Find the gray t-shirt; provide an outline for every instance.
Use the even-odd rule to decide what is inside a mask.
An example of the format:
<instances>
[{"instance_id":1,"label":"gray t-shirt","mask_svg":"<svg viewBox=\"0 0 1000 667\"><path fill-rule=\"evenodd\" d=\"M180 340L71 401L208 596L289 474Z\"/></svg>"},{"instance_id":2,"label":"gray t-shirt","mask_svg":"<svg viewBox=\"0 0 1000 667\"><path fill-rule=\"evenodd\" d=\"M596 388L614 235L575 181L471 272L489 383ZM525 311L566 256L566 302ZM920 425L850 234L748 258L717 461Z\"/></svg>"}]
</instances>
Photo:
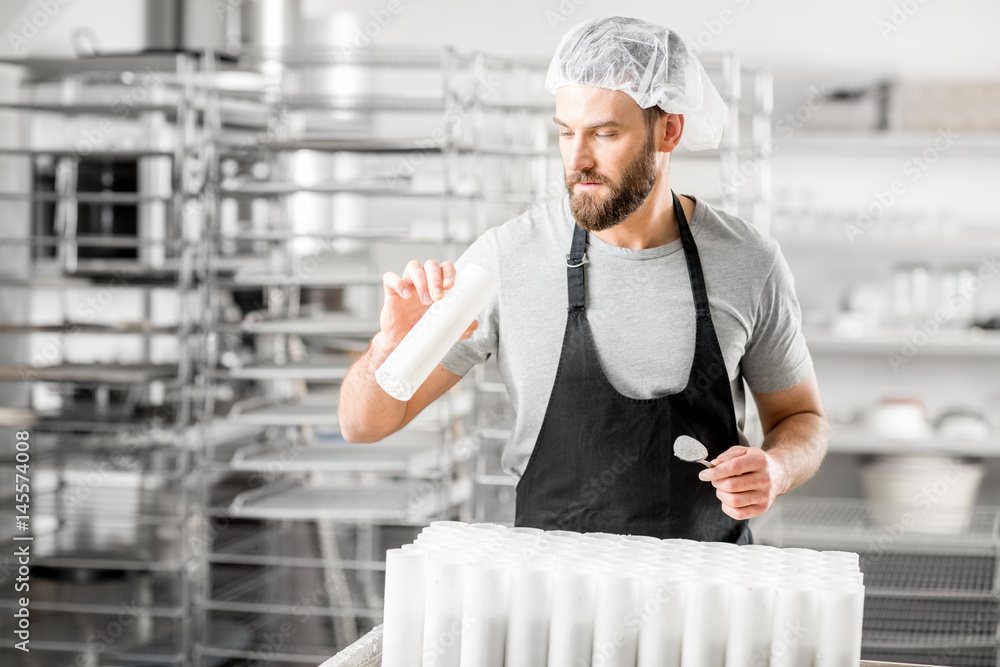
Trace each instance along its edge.
<instances>
[{"instance_id":1,"label":"gray t-shirt","mask_svg":"<svg viewBox=\"0 0 1000 667\"><path fill-rule=\"evenodd\" d=\"M495 274L499 291L479 316L480 326L471 338L456 343L441 363L446 369L461 376L493 354L517 418L502 457L502 467L519 479L534 447L552 388L566 325L568 298L566 260L575 223L567 195L536 206L517 217L484 233L459 257L456 267L472 261ZM790 388L805 378L813 364L800 329L801 316L791 274L776 242L744 221L697 200L690 226L700 254L714 324L729 374L741 443L746 445L743 377L754 392L771 392ZM656 248L628 249L605 242L588 233L586 276L586 311L602 368L615 389L629 398L648 399L682 391L690 371L696 342L693 295L680 239Z\"/></svg>"}]
</instances>

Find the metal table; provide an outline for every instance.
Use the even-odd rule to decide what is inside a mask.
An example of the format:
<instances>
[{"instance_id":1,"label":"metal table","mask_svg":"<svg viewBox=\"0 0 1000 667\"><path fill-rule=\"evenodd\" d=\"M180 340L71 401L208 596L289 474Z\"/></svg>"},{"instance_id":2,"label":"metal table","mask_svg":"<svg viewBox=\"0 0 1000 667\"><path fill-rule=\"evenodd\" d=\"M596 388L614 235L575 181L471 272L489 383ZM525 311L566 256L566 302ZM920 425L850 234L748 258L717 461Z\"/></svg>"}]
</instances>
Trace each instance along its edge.
<instances>
[{"instance_id":1,"label":"metal table","mask_svg":"<svg viewBox=\"0 0 1000 667\"><path fill-rule=\"evenodd\" d=\"M381 667L382 626L379 625L353 644L323 663L318 667ZM905 663L896 663L865 661L861 661L860 667L930 667L930 666Z\"/></svg>"}]
</instances>

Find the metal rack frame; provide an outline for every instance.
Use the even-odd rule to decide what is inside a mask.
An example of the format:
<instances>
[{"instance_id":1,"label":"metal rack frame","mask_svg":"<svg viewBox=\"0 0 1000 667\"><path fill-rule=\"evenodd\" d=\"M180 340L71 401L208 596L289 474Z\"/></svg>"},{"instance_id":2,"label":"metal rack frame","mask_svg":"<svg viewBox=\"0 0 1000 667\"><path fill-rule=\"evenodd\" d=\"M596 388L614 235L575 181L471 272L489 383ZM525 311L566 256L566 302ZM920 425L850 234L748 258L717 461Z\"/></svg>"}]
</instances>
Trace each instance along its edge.
<instances>
[{"instance_id":1,"label":"metal rack frame","mask_svg":"<svg viewBox=\"0 0 1000 667\"><path fill-rule=\"evenodd\" d=\"M7 202L21 202L25 216L41 202L53 203L57 234L29 233L4 239L5 247L27 250L28 273L3 275L2 282L13 290L55 289L65 310L62 323L10 322L0 327L0 336L28 339L44 334L57 350L46 366L25 364L0 371L0 381L54 386L70 393L91 387L98 404L87 410L26 410L3 425L29 425L35 447L33 478L52 479L33 497L36 515L33 610L38 613L33 655L43 661L64 661L68 652L95 658L92 636L122 612L121 604L135 598L136 620L128 633L103 647L104 654L118 660L157 660L175 665L188 662L191 648L190 519L194 511L188 477L193 463L191 347L195 341L197 317L187 301L196 289L193 271L200 245L196 229L185 223L184 211L198 195L199 184L190 176L199 171L206 138L193 85L206 61L196 54L118 58L5 60L22 72L21 101L2 103L0 110L20 116L28 145L0 148L0 159L25 160L31 169L42 160L53 164L56 188L49 193L30 188L0 195ZM74 288L138 294L143 320L102 324L73 318ZM80 192L79 165L90 160L135 162L138 186L135 193ZM109 233L78 235L79 205L135 205L139 236L124 238ZM64 361L74 336L89 336L110 349L126 335L139 338L139 364L77 364ZM54 118L75 120L57 147L31 145L43 121ZM141 148L79 143L84 131L97 129L114 140L116 129L144 139ZM162 327L153 320L164 313L153 303L153 289L173 289L178 300L172 323ZM135 260L88 259L80 256L80 248L133 248ZM155 340L176 340L176 362L164 365L150 363ZM48 577L85 571L95 575L93 584L62 582ZM143 88L137 71L153 67L161 78L153 90ZM99 411L115 391L126 392L119 410ZM160 101L131 103L137 92ZM54 261L38 256L44 248L55 249Z\"/></svg>"},{"instance_id":2,"label":"metal rack frame","mask_svg":"<svg viewBox=\"0 0 1000 667\"><path fill-rule=\"evenodd\" d=\"M377 331L383 271L398 270L386 257L402 243L428 242L453 261L463 246L448 233L456 206L468 208L477 194L457 191L454 159L463 154L452 126L468 59L450 50L381 52L372 48L360 59L341 63L335 52L288 50L255 54L241 65L281 67L287 84L259 94L234 93L210 85L217 141L206 198L205 256L198 273L203 277L203 346L196 380L204 389L199 414L203 432L200 462L202 552L194 612L203 631L195 646L195 665L217 658L252 659L265 636L284 619L301 629L274 655L274 660L317 664L329 651L317 638L343 648L377 623L380 613L384 548L409 541L430 520L464 515L468 485L461 483L470 400L459 391L450 393L397 434L378 444L350 445L340 439L336 416L337 391L347 369ZM414 234L413 229L379 225L339 226L334 202L320 227L296 227L296 202L361 197L373 211L376 203L413 202L413 211L396 212L391 219L412 218L419 206L438 210L440 234ZM383 77L398 69L437 80L441 94L387 98L367 93L326 95L300 87L330 68L351 66ZM387 138L378 132L379 119L395 114L424 119L444 129L441 139ZM436 163L441 181L424 187L391 163L407 164L415 158ZM240 622L251 631L243 647L221 646L213 626ZM283 119L272 128L231 125L226 111L239 104L245 117ZM256 289L261 297L232 320L232 294ZM297 172L303 156L332 171L325 182ZM295 609L310 592L320 594L308 622L299 626ZM345 115L343 137L334 121L311 127L311 111ZM301 591L290 583L298 578L314 582ZM308 290L323 303L319 308L307 304ZM337 164L346 165L349 175L336 178ZM379 170L388 175L378 181L366 176ZM274 589L274 596L261 596L253 591ZM341 303L327 306L331 292ZM289 553L285 541L299 546Z\"/></svg>"}]
</instances>

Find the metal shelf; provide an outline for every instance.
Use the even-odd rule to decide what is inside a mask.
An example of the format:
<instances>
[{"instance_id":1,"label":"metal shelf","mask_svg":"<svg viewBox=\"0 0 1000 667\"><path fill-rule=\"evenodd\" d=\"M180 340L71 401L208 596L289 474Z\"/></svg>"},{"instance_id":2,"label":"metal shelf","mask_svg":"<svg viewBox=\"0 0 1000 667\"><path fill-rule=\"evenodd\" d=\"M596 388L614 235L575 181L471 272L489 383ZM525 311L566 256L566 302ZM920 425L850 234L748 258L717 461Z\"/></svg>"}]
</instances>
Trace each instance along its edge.
<instances>
[{"instance_id":1,"label":"metal shelf","mask_svg":"<svg viewBox=\"0 0 1000 667\"><path fill-rule=\"evenodd\" d=\"M232 280L217 280L214 284L218 287L271 286L275 285L284 286L305 286L340 287L358 285L381 286L383 282L382 274L338 274L326 272L319 272L284 275L280 274L269 274L250 272L238 273L233 276Z\"/></svg>"},{"instance_id":2,"label":"metal shelf","mask_svg":"<svg viewBox=\"0 0 1000 667\"><path fill-rule=\"evenodd\" d=\"M238 405L229 413L229 420L238 424L253 426L323 426L337 427L338 423L336 411L337 394L309 394L298 402L269 404L245 409Z\"/></svg>"},{"instance_id":3,"label":"metal shelf","mask_svg":"<svg viewBox=\"0 0 1000 667\"><path fill-rule=\"evenodd\" d=\"M315 184L309 185L268 181L270 182L257 182L223 186L218 194L223 197L248 197L252 198L279 197L302 193L334 195L341 194L354 194L378 197L387 197L472 199L475 195L468 193L460 193L443 190L418 190L400 187L396 188L372 184L366 185L358 183L339 184L333 183L322 185Z\"/></svg>"},{"instance_id":4,"label":"metal shelf","mask_svg":"<svg viewBox=\"0 0 1000 667\"><path fill-rule=\"evenodd\" d=\"M47 247L58 246L69 242L78 247L105 248L123 248L166 247L177 249L188 247L195 247L195 243L178 239L144 239L128 236L77 235L70 238L55 236L36 235L23 237L7 237L3 239L5 244Z\"/></svg>"},{"instance_id":5,"label":"metal shelf","mask_svg":"<svg viewBox=\"0 0 1000 667\"><path fill-rule=\"evenodd\" d=\"M312 239L324 241L345 240L407 242L422 240L418 237L415 237L409 229L399 229L395 230L360 230L338 233L299 233L288 231L240 232L236 234L215 234L215 240L221 242L262 241L285 242L296 239ZM240 221L240 227L245 228L251 225L248 221Z\"/></svg>"},{"instance_id":6,"label":"metal shelf","mask_svg":"<svg viewBox=\"0 0 1000 667\"><path fill-rule=\"evenodd\" d=\"M395 484L342 486L323 485L254 490L237 496L228 507L222 510L227 516L246 519L347 521L360 522L382 522L409 525L424 523L446 515L451 508L466 501L470 490L469 484L455 484L449 489L423 481L408 481Z\"/></svg>"},{"instance_id":7,"label":"metal shelf","mask_svg":"<svg viewBox=\"0 0 1000 667\"><path fill-rule=\"evenodd\" d=\"M216 331L229 333L242 332L251 334L337 336L349 336L369 339L380 330L379 322L372 320L361 320L353 316L327 313L322 316L279 319L246 320L238 324L219 324L214 327Z\"/></svg>"},{"instance_id":8,"label":"metal shelf","mask_svg":"<svg viewBox=\"0 0 1000 667\"><path fill-rule=\"evenodd\" d=\"M943 598L992 599L1000 590L997 578L997 568L1000 563L995 553L937 553L879 552L865 551L860 554L860 562L868 595L887 596L925 597L931 600Z\"/></svg>"},{"instance_id":9,"label":"metal shelf","mask_svg":"<svg viewBox=\"0 0 1000 667\"><path fill-rule=\"evenodd\" d=\"M154 112L177 113L178 104L130 104L126 106L120 102L87 102L65 103L27 102L0 102L0 110L53 112L71 115L111 115L120 116L123 109L129 114L135 113Z\"/></svg>"},{"instance_id":10,"label":"metal shelf","mask_svg":"<svg viewBox=\"0 0 1000 667\"><path fill-rule=\"evenodd\" d=\"M31 420L32 434L50 432L65 432L118 433L122 432L140 433L152 423L150 416L141 414L127 415L115 413L103 414L94 408L88 410L70 409L47 411L20 410L9 417L3 417L0 422L15 426ZM155 421L169 426L175 418L174 412L168 411L157 417Z\"/></svg>"},{"instance_id":11,"label":"metal shelf","mask_svg":"<svg viewBox=\"0 0 1000 667\"><path fill-rule=\"evenodd\" d=\"M287 615L291 617L306 615L313 616L347 615L380 620L382 615L381 604L384 587L384 573L368 568L356 571L333 559L322 567L301 567L265 566L249 568L220 565L213 567L214 577L210 598L204 601L206 608L221 611ZM311 605L303 605L301 601L320 591ZM366 598L372 598L378 606L365 606Z\"/></svg>"},{"instance_id":12,"label":"metal shelf","mask_svg":"<svg viewBox=\"0 0 1000 667\"><path fill-rule=\"evenodd\" d=\"M978 507L968 513L968 524L963 530L945 535L906 530L890 532L890 528L875 519L871 511L875 506L867 501L826 498L810 498L790 496L781 499L765 514L758 518L751 526L758 541L783 546L806 546L863 550L874 544L878 545L887 542L886 550L927 553L955 552L991 553L1000 542L1000 510ZM946 514L949 509L935 506L934 513ZM962 510L955 510L957 521L966 515Z\"/></svg>"},{"instance_id":13,"label":"metal shelf","mask_svg":"<svg viewBox=\"0 0 1000 667\"><path fill-rule=\"evenodd\" d=\"M379 443L353 444L326 444L307 447L292 447L287 444L275 443L245 446L236 451L230 463L232 469L262 472L278 470L288 473L314 472L353 473L373 472L438 478L447 472L458 455L469 449L469 442L394 444L383 441ZM425 434L418 431L410 433L405 429L392 436L398 441Z\"/></svg>"},{"instance_id":14,"label":"metal shelf","mask_svg":"<svg viewBox=\"0 0 1000 667\"><path fill-rule=\"evenodd\" d=\"M278 105L290 110L374 112L379 111L427 112L442 113L448 108L448 100L440 95L420 95L403 92L397 95L380 96L376 95L354 96L291 94L278 95L271 99L265 99L261 93L232 90L219 90L219 94L223 96L223 104L228 100L243 100L257 102L264 106Z\"/></svg>"},{"instance_id":15,"label":"metal shelf","mask_svg":"<svg viewBox=\"0 0 1000 667\"><path fill-rule=\"evenodd\" d=\"M864 615L863 642L866 647L897 648L938 647L943 646L969 648L997 648L996 634L1000 619L1000 612L994 599L984 600L929 599L925 600L901 599L866 596Z\"/></svg>"},{"instance_id":16,"label":"metal shelf","mask_svg":"<svg viewBox=\"0 0 1000 667\"><path fill-rule=\"evenodd\" d=\"M64 193L35 191L33 192L0 192L0 200L15 201L46 202L52 202L72 200L80 204L100 204L123 205L157 202L170 202L175 199L175 195L156 195L136 193L112 192L84 192Z\"/></svg>"},{"instance_id":17,"label":"metal shelf","mask_svg":"<svg viewBox=\"0 0 1000 667\"><path fill-rule=\"evenodd\" d=\"M96 148L83 153L77 149L62 147L33 147L29 148L9 147L0 148L0 156L24 156L28 157L41 156L50 156L58 158L66 157L71 158L106 159L134 160L146 157L156 157L173 158L177 156L175 151L148 148L130 149L106 149Z\"/></svg>"},{"instance_id":18,"label":"metal shelf","mask_svg":"<svg viewBox=\"0 0 1000 667\"><path fill-rule=\"evenodd\" d=\"M63 382L85 384L147 384L151 382L177 379L179 367L175 364L92 364L65 363L49 366L27 367L0 367L0 381Z\"/></svg>"},{"instance_id":19,"label":"metal shelf","mask_svg":"<svg viewBox=\"0 0 1000 667\"><path fill-rule=\"evenodd\" d=\"M252 67L268 63L278 63L296 68L335 65L353 65L377 68L379 67L409 69L413 68L434 69L442 68L448 61L459 64L469 60L470 56L447 49L425 49L382 47L361 49L330 49L294 47L290 48L254 48L242 50L240 54L240 65Z\"/></svg>"},{"instance_id":20,"label":"metal shelf","mask_svg":"<svg viewBox=\"0 0 1000 667\"><path fill-rule=\"evenodd\" d=\"M0 285L15 288L36 289L58 289L114 286L117 289L152 289L176 286L176 280L172 280L167 277L157 278L155 273L150 272L147 276L137 276L125 278L119 270L116 274L110 271L108 275L69 274L61 276L35 276L24 278L16 276L0 275Z\"/></svg>"},{"instance_id":21,"label":"metal shelf","mask_svg":"<svg viewBox=\"0 0 1000 667\"><path fill-rule=\"evenodd\" d=\"M35 574L31 576L31 613L53 611L106 614L117 614L122 611L122 603L128 603L130 609L137 610L150 616L169 618L179 618L184 615L180 575L167 572L149 574L132 572L129 576L92 583L54 580ZM0 594L0 608L17 608L17 596L12 589Z\"/></svg>"},{"instance_id":22,"label":"metal shelf","mask_svg":"<svg viewBox=\"0 0 1000 667\"><path fill-rule=\"evenodd\" d=\"M255 522L231 523L227 529L216 536L208 559L214 563L319 567L327 566L332 561L326 535L322 536L313 523L305 521ZM342 567L357 570L385 571L384 555L387 549L396 548L414 540L422 527L390 525L358 525L350 521L340 524L325 524L323 529L334 536L338 557L336 562Z\"/></svg>"},{"instance_id":23,"label":"metal shelf","mask_svg":"<svg viewBox=\"0 0 1000 667\"><path fill-rule=\"evenodd\" d=\"M102 325L83 323L45 324L0 324L0 334L17 335L28 335L42 333L73 335L78 334L102 334L156 336L166 336L173 337L179 334L179 327L169 327L153 326L148 322L133 322L119 321L111 324Z\"/></svg>"},{"instance_id":24,"label":"metal shelf","mask_svg":"<svg viewBox=\"0 0 1000 667\"><path fill-rule=\"evenodd\" d=\"M142 433L120 438L73 434L32 433L31 464L37 470L85 470L93 466L95 460L109 462L102 471L135 473L140 471L147 476L154 475L159 479L173 479L182 477L183 442L168 441ZM17 465L13 450L0 455L0 469Z\"/></svg>"},{"instance_id":25,"label":"metal shelf","mask_svg":"<svg viewBox=\"0 0 1000 667\"><path fill-rule=\"evenodd\" d=\"M257 660L265 653L270 661L278 663L293 663L315 667L328 658L333 646L338 646L343 640L339 626L330 617L287 616L282 614L268 615L214 611L210 614L209 627L216 638L198 648L201 654L210 658ZM235 641L219 641L225 634L217 629L218 625L241 629L239 637L244 645L238 647ZM363 633L375 625L375 620L357 618L357 629ZM276 635L288 638L281 646L275 648L273 639Z\"/></svg>"},{"instance_id":26,"label":"metal shelf","mask_svg":"<svg viewBox=\"0 0 1000 667\"><path fill-rule=\"evenodd\" d=\"M104 74L134 72L150 67L172 71L176 71L183 61L192 57L202 57L196 53L148 53L111 54L69 58L43 58L39 57L21 58L0 58L0 64L20 67L30 72L36 77L61 77L69 75L88 73Z\"/></svg>"}]
</instances>

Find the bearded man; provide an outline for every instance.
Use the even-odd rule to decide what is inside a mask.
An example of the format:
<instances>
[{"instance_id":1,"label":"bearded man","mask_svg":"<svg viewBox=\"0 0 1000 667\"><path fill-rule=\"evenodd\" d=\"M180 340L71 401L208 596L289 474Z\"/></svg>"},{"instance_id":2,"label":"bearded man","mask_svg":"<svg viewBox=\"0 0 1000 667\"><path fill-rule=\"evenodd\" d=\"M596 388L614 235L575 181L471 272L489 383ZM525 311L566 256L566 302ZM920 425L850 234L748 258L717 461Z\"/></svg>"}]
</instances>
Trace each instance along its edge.
<instances>
[{"instance_id":1,"label":"bearded man","mask_svg":"<svg viewBox=\"0 0 1000 667\"><path fill-rule=\"evenodd\" d=\"M540 528L747 543L753 540L746 521L768 510L776 498L813 476L826 453L828 430L790 273L776 242L739 218L711 207L704 199L671 191L670 157L675 149L704 150L718 147L727 115L725 106L695 56L674 32L640 20L615 16L581 23L563 37L550 66L545 84L555 95L555 116L568 193L484 233L455 264L411 261L402 274L385 273L381 330L343 381L339 406L341 431L349 442L374 442L402 428L476 365L494 355L517 417L502 457L503 468L517 480L515 524ZM491 272L499 285L497 294L409 402L394 400L376 384L373 373L434 301L441 298L463 263L476 263ZM673 457L673 443L685 435L704 444L711 469ZM745 437L745 381L757 405L765 440L753 448Z\"/></svg>"}]
</instances>

